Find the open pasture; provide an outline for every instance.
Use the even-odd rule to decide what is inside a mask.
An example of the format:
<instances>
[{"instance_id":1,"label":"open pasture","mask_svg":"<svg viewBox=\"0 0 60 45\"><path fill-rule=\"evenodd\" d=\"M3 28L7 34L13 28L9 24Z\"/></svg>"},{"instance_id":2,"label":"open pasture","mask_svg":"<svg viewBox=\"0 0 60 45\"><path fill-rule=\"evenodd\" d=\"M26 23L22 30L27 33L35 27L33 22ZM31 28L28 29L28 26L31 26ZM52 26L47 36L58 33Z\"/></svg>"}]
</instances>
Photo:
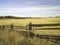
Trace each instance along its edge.
<instances>
[{"instance_id":1,"label":"open pasture","mask_svg":"<svg viewBox=\"0 0 60 45\"><path fill-rule=\"evenodd\" d=\"M26 26L26 25L30 23L28 22L32 22L32 24L55 24L55 23L59 24L60 22L60 18L41 18L35 19L37 18L33 19L35 18L31 19L0 19L0 25L11 25L13 22L13 25L18 26ZM39 34L44 34L51 35L49 34L54 35L60 35L60 30L52 30L46 29L48 30L33 30L34 33ZM56 27L56 28L60 28L60 26L50 26L51 28ZM48 26L47 26L48 29L50 27ZM45 27L41 27L41 28L45 28ZM39 28L38 26L37 28Z\"/></svg>"},{"instance_id":2,"label":"open pasture","mask_svg":"<svg viewBox=\"0 0 60 45\"><path fill-rule=\"evenodd\" d=\"M29 19L0 19L0 25L5 25L3 24L7 25L13 23L15 25L26 25L30 23L28 22L32 22L34 24L45 24L56 23L60 23L60 18L41 18L35 19L37 18L33 18Z\"/></svg>"}]
</instances>

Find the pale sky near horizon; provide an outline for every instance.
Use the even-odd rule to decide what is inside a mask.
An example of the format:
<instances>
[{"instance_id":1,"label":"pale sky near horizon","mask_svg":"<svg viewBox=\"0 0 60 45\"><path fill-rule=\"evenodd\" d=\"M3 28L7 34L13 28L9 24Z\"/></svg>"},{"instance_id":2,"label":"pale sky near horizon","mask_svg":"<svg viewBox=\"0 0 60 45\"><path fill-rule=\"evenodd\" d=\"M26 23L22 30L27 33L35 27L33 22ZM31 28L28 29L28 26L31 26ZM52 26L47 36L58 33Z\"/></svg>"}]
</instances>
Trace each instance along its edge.
<instances>
[{"instance_id":1,"label":"pale sky near horizon","mask_svg":"<svg viewBox=\"0 0 60 45\"><path fill-rule=\"evenodd\" d=\"M55 16L60 16L60 0L0 0L0 16L8 16L9 15L14 16L27 17L42 17Z\"/></svg>"}]
</instances>

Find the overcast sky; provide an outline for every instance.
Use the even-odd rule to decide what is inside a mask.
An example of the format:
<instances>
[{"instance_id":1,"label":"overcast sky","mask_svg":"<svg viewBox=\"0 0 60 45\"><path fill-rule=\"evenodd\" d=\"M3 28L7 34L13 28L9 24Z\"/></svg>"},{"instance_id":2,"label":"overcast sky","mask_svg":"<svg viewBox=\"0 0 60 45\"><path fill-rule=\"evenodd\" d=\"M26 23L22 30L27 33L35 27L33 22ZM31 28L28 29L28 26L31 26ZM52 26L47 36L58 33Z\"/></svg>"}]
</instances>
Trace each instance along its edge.
<instances>
[{"instance_id":1,"label":"overcast sky","mask_svg":"<svg viewBox=\"0 0 60 45\"><path fill-rule=\"evenodd\" d=\"M0 0L0 16L13 15L14 16L27 17L42 17L55 16L60 16L60 0Z\"/></svg>"}]
</instances>

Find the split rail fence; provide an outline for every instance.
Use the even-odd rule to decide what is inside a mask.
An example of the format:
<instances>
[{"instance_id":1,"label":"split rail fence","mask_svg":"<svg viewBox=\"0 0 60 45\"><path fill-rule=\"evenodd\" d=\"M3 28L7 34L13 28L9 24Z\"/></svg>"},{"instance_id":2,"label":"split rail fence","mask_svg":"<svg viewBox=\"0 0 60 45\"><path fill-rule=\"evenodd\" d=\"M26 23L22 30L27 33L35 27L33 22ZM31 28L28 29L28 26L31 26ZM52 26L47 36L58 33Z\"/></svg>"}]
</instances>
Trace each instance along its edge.
<instances>
[{"instance_id":1,"label":"split rail fence","mask_svg":"<svg viewBox=\"0 0 60 45\"><path fill-rule=\"evenodd\" d=\"M0 29L6 30L5 29L18 30L22 29L27 30L31 30L29 31L34 30L49 30L47 29L52 30L50 29L56 30L60 30L60 23L52 24L32 24L31 22L25 26L16 26L12 23L11 25L0 25Z\"/></svg>"},{"instance_id":2,"label":"split rail fence","mask_svg":"<svg viewBox=\"0 0 60 45\"><path fill-rule=\"evenodd\" d=\"M5 30L5 29L16 30L23 30L21 31L26 30L27 31L28 37L29 39L29 32L33 30L49 30L47 29L51 30L52 29L53 30L57 29L55 30L60 30L60 27L56 27L59 26L60 26L60 24L59 23L55 24L32 24L31 22L25 26L16 26L12 23L11 25L2 25L1 24L0 29ZM60 35L54 36L56 35L51 36L53 35L36 35L37 37L49 40L57 44L58 45L60 45ZM55 26L51 28L50 28L51 26ZM45 26L46 28L44 28ZM35 28L34 29L34 27L35 27ZM37 29L37 27L38 27L38 28ZM43 28L42 29L42 27L43 27ZM47 28L47 27L48 27L49 28Z\"/></svg>"}]
</instances>

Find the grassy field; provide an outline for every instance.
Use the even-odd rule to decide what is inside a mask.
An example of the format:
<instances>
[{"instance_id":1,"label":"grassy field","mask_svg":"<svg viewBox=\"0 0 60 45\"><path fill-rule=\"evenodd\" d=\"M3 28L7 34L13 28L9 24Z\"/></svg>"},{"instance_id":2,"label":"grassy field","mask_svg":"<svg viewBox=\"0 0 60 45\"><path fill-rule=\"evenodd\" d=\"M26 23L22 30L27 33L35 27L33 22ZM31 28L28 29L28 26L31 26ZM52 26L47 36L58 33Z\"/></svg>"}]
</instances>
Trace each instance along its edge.
<instances>
[{"instance_id":1,"label":"grassy field","mask_svg":"<svg viewBox=\"0 0 60 45\"><path fill-rule=\"evenodd\" d=\"M47 40L45 39L40 39L36 37L32 38L29 38L30 41L28 41L27 37L25 37L17 32L12 30L0 30L0 45L53 45L53 43L51 42L47 42ZM60 23L60 18L42 18L38 19L0 19L0 25L11 25L13 23L15 25L20 26L24 26L28 24L30 23L28 22L32 22L32 24L49 24ZM32 32L36 34L47 35L60 35L60 30L33 30ZM59 25L58 27L60 27Z\"/></svg>"},{"instance_id":2,"label":"grassy field","mask_svg":"<svg viewBox=\"0 0 60 45\"><path fill-rule=\"evenodd\" d=\"M54 23L60 23L60 18L42 18L42 19L0 19L0 25L11 25L13 23L14 25L17 25L17 26L24 26L30 23L29 22L32 22L32 24L54 24ZM33 29L34 33L36 33L36 34L49 34L50 35L51 34L51 35L60 35L60 31L59 30L46 30L44 31L44 30L40 30L38 31L38 30L35 30L35 31ZM56 27L60 27L60 26L56 26ZM54 26L51 26L54 27ZM45 31L47 31L45 32ZM47 26L48 27L48 26Z\"/></svg>"},{"instance_id":3,"label":"grassy field","mask_svg":"<svg viewBox=\"0 0 60 45\"><path fill-rule=\"evenodd\" d=\"M7 24L15 23L13 24L16 25L25 25L30 23L28 22L32 22L34 24L43 24L56 23L60 23L60 18L44 18L40 19L0 19L0 25Z\"/></svg>"}]
</instances>

